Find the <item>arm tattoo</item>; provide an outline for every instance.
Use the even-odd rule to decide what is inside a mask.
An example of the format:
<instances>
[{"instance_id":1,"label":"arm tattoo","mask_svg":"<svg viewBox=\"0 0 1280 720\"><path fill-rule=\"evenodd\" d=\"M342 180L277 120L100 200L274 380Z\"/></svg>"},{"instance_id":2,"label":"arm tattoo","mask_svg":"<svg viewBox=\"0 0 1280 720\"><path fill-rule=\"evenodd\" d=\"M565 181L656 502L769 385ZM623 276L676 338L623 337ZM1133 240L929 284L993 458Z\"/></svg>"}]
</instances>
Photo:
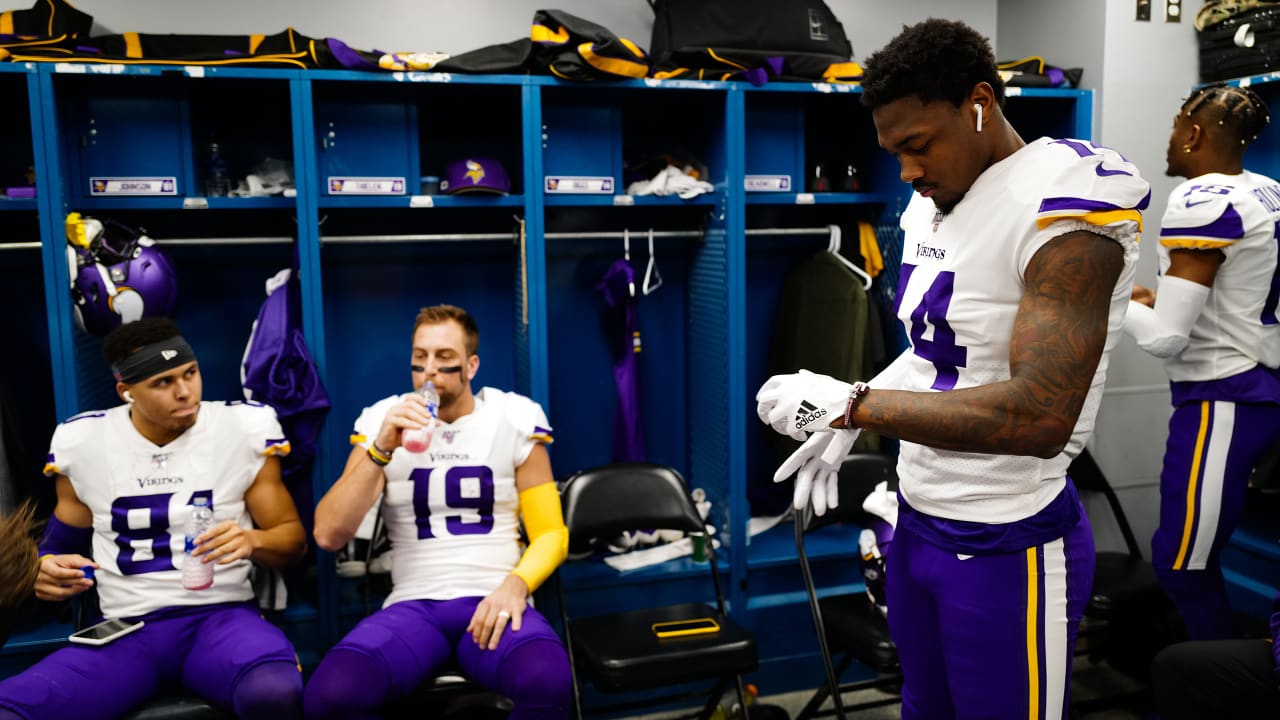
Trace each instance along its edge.
<instances>
[{"instance_id":1,"label":"arm tattoo","mask_svg":"<svg viewBox=\"0 0 1280 720\"><path fill-rule=\"evenodd\" d=\"M874 390L858 403L853 422L860 427L938 449L1054 457L1068 441L1089 390L1106 341L1111 297L1123 266L1123 250L1118 243L1085 231L1075 231L1053 239L1037 252L1026 269L1024 291L1011 335L1010 380L972 388L937 393Z\"/></svg>"}]
</instances>

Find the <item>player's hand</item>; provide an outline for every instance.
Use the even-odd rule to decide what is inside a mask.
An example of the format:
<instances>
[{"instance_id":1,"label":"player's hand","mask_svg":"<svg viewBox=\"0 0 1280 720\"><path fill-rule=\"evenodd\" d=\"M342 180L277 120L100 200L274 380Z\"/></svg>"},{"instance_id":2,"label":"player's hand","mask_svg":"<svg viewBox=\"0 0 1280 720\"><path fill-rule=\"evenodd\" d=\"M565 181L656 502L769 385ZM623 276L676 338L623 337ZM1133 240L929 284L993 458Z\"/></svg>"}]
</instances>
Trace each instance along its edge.
<instances>
[{"instance_id":1,"label":"player's hand","mask_svg":"<svg viewBox=\"0 0 1280 720\"><path fill-rule=\"evenodd\" d=\"M861 431L855 428L816 432L790 456L784 462L774 474L774 482L780 482L795 474L796 480L793 498L793 507L798 511L811 501L816 515L823 515L828 508L838 507L839 498L838 491L839 469Z\"/></svg>"},{"instance_id":2,"label":"player's hand","mask_svg":"<svg viewBox=\"0 0 1280 720\"><path fill-rule=\"evenodd\" d=\"M1131 292L1131 300L1150 307L1154 306L1156 294L1154 290L1140 285L1135 284Z\"/></svg>"},{"instance_id":3,"label":"player's hand","mask_svg":"<svg viewBox=\"0 0 1280 720\"><path fill-rule=\"evenodd\" d=\"M47 601L62 601L88 590L95 585L93 580L86 578L82 568L86 566L99 567L94 561L77 554L48 555L40 561L40 567L34 589L37 598Z\"/></svg>"},{"instance_id":4,"label":"player's hand","mask_svg":"<svg viewBox=\"0 0 1280 720\"><path fill-rule=\"evenodd\" d=\"M426 400L418 393L407 393L401 396L401 401L388 411L381 426L375 443L381 451L390 452L401 446L401 432L406 429L416 429L432 426L436 421L426 409Z\"/></svg>"},{"instance_id":5,"label":"player's hand","mask_svg":"<svg viewBox=\"0 0 1280 720\"><path fill-rule=\"evenodd\" d=\"M466 630L473 637L473 641L482 649L495 650L508 624L512 632L518 632L522 624L522 618L527 606L528 588L523 580L515 575L508 575L497 589L479 603Z\"/></svg>"},{"instance_id":6,"label":"player's hand","mask_svg":"<svg viewBox=\"0 0 1280 720\"><path fill-rule=\"evenodd\" d=\"M843 416L853 386L825 375L816 374L801 369L798 373L772 376L756 394L758 417L777 432L801 441L805 440L805 433L829 429L831 422Z\"/></svg>"},{"instance_id":7,"label":"player's hand","mask_svg":"<svg viewBox=\"0 0 1280 720\"><path fill-rule=\"evenodd\" d=\"M225 565L241 559L250 559L258 546L257 537L258 531L245 528L230 520L226 520L215 525L197 538L197 544L193 555L199 557L203 563L216 562L220 565Z\"/></svg>"}]
</instances>

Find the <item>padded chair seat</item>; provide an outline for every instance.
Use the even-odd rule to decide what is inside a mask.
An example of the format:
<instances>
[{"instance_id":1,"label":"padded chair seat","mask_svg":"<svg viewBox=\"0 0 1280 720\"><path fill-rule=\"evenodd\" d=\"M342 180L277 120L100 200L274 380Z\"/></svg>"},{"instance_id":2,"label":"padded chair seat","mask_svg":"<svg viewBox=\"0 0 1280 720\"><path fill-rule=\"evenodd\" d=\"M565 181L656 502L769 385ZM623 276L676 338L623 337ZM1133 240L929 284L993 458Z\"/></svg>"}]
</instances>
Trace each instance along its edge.
<instances>
[{"instance_id":1,"label":"padded chair seat","mask_svg":"<svg viewBox=\"0 0 1280 720\"><path fill-rule=\"evenodd\" d=\"M571 635L578 669L584 669L595 684L606 690L620 692L653 688L707 678L720 677L754 671L759 666L755 639L741 626L702 603L686 603L677 605L578 619L571 622ZM673 638L657 638L651 628L656 623L703 617L714 618L720 627L719 632ZM696 673L690 674L690 667L697 668Z\"/></svg>"},{"instance_id":2,"label":"padded chair seat","mask_svg":"<svg viewBox=\"0 0 1280 720\"><path fill-rule=\"evenodd\" d=\"M863 664L880 673L892 673L900 670L896 647L891 638L886 618L869 600L865 593L852 593L819 598L819 605L828 640L833 650L847 652Z\"/></svg>"},{"instance_id":3,"label":"padded chair seat","mask_svg":"<svg viewBox=\"0 0 1280 720\"><path fill-rule=\"evenodd\" d=\"M136 710L125 716L123 720L233 720L235 715L218 709L199 698L192 695L187 696L165 695L150 700Z\"/></svg>"},{"instance_id":4,"label":"padded chair seat","mask_svg":"<svg viewBox=\"0 0 1280 720\"><path fill-rule=\"evenodd\" d=\"M1117 599L1150 589L1158 586L1158 581L1151 563L1139 557L1134 557L1125 553L1101 552L1096 554L1096 566L1094 582L1086 612L1089 617L1106 618L1111 614Z\"/></svg>"}]
</instances>

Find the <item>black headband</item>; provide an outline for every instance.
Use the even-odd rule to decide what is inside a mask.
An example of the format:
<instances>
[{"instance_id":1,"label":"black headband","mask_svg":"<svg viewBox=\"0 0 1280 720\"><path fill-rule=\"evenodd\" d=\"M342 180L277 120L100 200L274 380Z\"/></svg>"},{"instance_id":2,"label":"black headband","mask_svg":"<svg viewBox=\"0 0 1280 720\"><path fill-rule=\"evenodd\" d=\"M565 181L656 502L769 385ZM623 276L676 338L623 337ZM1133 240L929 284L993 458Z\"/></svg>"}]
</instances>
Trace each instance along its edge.
<instances>
[{"instance_id":1,"label":"black headband","mask_svg":"<svg viewBox=\"0 0 1280 720\"><path fill-rule=\"evenodd\" d=\"M146 345L110 367L117 382L132 384L195 360L195 353L189 344L180 335L164 340Z\"/></svg>"}]
</instances>

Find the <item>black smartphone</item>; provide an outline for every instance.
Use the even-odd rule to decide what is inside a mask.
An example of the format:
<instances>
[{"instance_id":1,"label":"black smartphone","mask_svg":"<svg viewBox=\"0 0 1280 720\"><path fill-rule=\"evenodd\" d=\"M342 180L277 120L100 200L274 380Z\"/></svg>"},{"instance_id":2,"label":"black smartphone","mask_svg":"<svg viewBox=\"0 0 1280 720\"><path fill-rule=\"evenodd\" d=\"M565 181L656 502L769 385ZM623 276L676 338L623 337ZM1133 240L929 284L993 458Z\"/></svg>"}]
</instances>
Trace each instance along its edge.
<instances>
[{"instance_id":1,"label":"black smartphone","mask_svg":"<svg viewBox=\"0 0 1280 720\"><path fill-rule=\"evenodd\" d=\"M713 618L704 617L656 623L651 626L655 635L660 638L678 637L719 632L720 627Z\"/></svg>"},{"instance_id":2,"label":"black smartphone","mask_svg":"<svg viewBox=\"0 0 1280 720\"><path fill-rule=\"evenodd\" d=\"M141 628L145 623L140 620L110 619L75 632L68 637L69 642L90 645L104 645Z\"/></svg>"}]
</instances>

